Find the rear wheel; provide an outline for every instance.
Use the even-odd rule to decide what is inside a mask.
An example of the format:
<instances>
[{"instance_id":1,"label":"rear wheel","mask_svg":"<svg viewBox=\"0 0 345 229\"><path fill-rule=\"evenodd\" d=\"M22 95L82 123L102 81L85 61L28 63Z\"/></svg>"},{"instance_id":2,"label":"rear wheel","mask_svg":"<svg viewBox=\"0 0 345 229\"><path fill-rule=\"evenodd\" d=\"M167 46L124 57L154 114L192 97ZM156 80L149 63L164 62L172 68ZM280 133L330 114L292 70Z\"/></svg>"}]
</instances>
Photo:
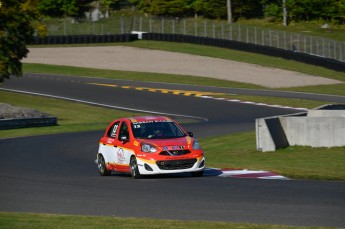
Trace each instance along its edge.
<instances>
[{"instance_id":1,"label":"rear wheel","mask_svg":"<svg viewBox=\"0 0 345 229\"><path fill-rule=\"evenodd\" d=\"M132 156L130 160L130 170L132 178L137 179L141 177L141 175L138 169L137 161L136 160L135 156Z\"/></svg>"},{"instance_id":2,"label":"rear wheel","mask_svg":"<svg viewBox=\"0 0 345 229\"><path fill-rule=\"evenodd\" d=\"M205 170L200 170L202 171L192 172L191 171L191 175L194 177L201 177L203 175L204 171Z\"/></svg>"},{"instance_id":3,"label":"rear wheel","mask_svg":"<svg viewBox=\"0 0 345 229\"><path fill-rule=\"evenodd\" d=\"M106 168L106 164L104 158L101 154L98 154L97 161L98 159L97 165L98 163L98 171L101 176L106 176L110 175L110 170L109 172Z\"/></svg>"}]
</instances>

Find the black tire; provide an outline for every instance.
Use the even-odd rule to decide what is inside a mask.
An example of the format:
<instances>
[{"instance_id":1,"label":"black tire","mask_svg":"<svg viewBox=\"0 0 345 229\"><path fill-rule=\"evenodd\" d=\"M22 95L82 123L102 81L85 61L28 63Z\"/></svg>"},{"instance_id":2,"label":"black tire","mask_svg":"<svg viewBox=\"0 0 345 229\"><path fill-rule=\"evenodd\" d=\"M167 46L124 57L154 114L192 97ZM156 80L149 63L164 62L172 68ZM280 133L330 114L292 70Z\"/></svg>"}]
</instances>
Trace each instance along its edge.
<instances>
[{"instance_id":1,"label":"black tire","mask_svg":"<svg viewBox=\"0 0 345 229\"><path fill-rule=\"evenodd\" d=\"M202 171L192 172L191 171L191 175L194 177L201 177L203 175L204 171L205 170L200 170Z\"/></svg>"},{"instance_id":2,"label":"black tire","mask_svg":"<svg viewBox=\"0 0 345 229\"><path fill-rule=\"evenodd\" d=\"M99 153L97 159L98 171L101 176L108 176L110 175L110 171L107 170L106 167L105 161L103 156L100 154Z\"/></svg>"},{"instance_id":3,"label":"black tire","mask_svg":"<svg viewBox=\"0 0 345 229\"><path fill-rule=\"evenodd\" d=\"M135 156L132 156L130 160L130 170L132 178L137 179L141 177L141 175L138 169L137 161L136 160Z\"/></svg>"}]
</instances>

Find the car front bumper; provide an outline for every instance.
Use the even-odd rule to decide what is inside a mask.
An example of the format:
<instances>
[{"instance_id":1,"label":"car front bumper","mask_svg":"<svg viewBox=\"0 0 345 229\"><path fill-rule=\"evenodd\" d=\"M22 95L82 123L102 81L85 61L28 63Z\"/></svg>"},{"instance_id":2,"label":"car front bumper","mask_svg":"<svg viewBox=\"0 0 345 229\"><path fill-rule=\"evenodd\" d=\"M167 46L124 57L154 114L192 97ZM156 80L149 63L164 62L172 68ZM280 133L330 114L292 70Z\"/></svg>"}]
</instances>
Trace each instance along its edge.
<instances>
[{"instance_id":1,"label":"car front bumper","mask_svg":"<svg viewBox=\"0 0 345 229\"><path fill-rule=\"evenodd\" d=\"M140 174L144 175L165 174L179 173L190 172L195 172L202 171L205 167L205 158L202 156L198 158L187 158L167 160L158 160L160 161L141 159L143 158L137 158L138 169L139 169Z\"/></svg>"}]
</instances>

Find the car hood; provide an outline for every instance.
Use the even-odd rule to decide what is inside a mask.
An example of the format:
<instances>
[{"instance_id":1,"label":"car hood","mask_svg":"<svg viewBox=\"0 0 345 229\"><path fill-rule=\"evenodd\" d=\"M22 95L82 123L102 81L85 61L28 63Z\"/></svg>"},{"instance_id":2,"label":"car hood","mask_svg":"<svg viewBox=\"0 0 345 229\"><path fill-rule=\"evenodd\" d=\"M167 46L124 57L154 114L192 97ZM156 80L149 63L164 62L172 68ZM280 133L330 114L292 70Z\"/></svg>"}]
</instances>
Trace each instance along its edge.
<instances>
[{"instance_id":1,"label":"car hood","mask_svg":"<svg viewBox=\"0 0 345 229\"><path fill-rule=\"evenodd\" d=\"M193 138L192 138L188 136L187 137L168 139L147 139L140 141L143 142L148 143L159 147L163 149L164 150L174 150L179 149L190 148L193 142Z\"/></svg>"}]
</instances>

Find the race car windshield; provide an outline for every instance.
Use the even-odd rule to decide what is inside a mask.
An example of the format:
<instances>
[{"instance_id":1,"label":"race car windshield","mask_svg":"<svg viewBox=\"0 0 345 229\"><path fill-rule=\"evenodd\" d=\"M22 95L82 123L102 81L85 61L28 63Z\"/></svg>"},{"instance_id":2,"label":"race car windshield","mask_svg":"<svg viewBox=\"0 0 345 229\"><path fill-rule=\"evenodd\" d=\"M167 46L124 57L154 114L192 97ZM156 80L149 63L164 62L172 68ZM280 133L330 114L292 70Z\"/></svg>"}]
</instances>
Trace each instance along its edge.
<instances>
[{"instance_id":1,"label":"race car windshield","mask_svg":"<svg viewBox=\"0 0 345 229\"><path fill-rule=\"evenodd\" d=\"M131 123L133 132L135 138L150 139L159 139L176 138L185 137L186 135L174 122L160 121L156 121L152 122L145 122Z\"/></svg>"}]
</instances>

